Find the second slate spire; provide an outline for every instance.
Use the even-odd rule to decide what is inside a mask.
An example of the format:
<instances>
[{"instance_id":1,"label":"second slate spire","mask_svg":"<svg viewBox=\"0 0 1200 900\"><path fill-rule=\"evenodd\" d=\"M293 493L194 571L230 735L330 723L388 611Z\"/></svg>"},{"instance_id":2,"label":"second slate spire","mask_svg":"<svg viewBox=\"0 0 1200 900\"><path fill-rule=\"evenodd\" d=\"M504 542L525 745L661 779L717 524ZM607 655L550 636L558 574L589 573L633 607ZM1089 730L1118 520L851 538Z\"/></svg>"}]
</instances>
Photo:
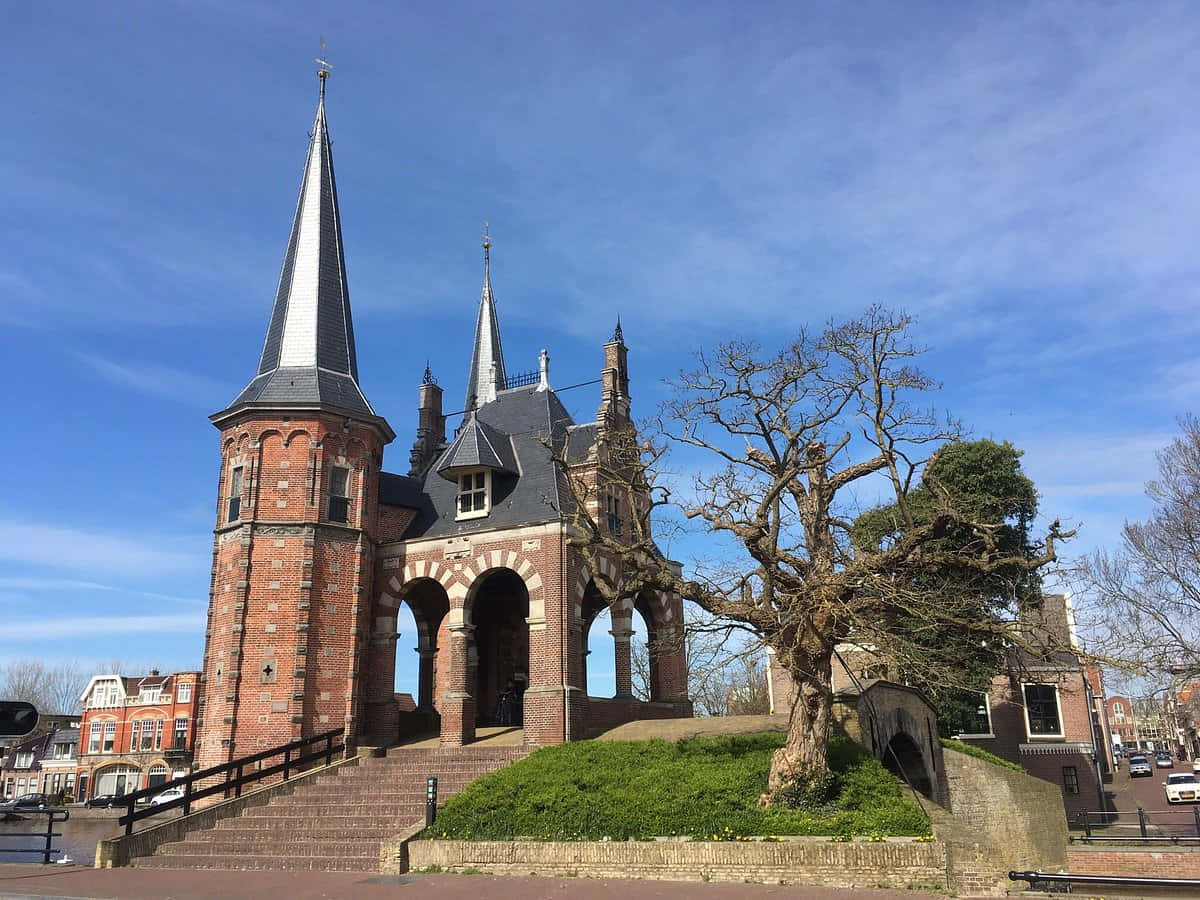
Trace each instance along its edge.
<instances>
[{"instance_id":1,"label":"second slate spire","mask_svg":"<svg viewBox=\"0 0 1200 900\"><path fill-rule=\"evenodd\" d=\"M490 237L486 224L483 238L484 260L484 276L464 407L468 412L494 400L497 392L505 388L507 378L505 370L495 302L490 281Z\"/></svg>"}]
</instances>

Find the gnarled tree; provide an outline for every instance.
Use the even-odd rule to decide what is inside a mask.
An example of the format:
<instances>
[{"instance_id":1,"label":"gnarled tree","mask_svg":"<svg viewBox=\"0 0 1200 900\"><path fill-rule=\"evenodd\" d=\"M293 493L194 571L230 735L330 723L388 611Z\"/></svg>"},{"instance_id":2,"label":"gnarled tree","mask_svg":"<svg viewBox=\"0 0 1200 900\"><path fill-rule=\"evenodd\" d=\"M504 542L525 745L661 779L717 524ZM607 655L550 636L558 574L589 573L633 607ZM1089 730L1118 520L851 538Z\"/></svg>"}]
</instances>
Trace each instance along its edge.
<instances>
[{"instance_id":1,"label":"gnarled tree","mask_svg":"<svg viewBox=\"0 0 1200 900\"><path fill-rule=\"evenodd\" d=\"M914 365L921 351L909 341L910 318L873 307L862 318L829 326L816 336L802 333L784 349L769 355L753 344L734 340L698 357L698 365L673 381L674 394L660 411L659 438L641 439L630 429L607 436L598 477L582 480L565 471L577 499L573 544L589 555L620 559L619 576L596 584L609 601L649 588L679 593L714 615L743 624L771 647L797 687L786 744L773 758L769 789L826 771L832 706L831 671L835 647L848 639L882 642L915 658L930 632L962 629L968 643L1012 632L1004 597L973 596L967 604L947 603L949 583L971 573L982 580L998 572L1035 571L1056 559L1057 522L1031 552L1010 552L997 525L955 505L951 493L925 474L939 449L959 436L959 428L913 402L937 386ZM656 472L666 446L685 447L697 469L690 498L676 505L719 542L719 549L684 575L680 567L665 560L650 532L656 509L672 501ZM850 539L861 493L892 508L898 524L885 541L857 543ZM602 509L601 496L624 491L631 526L615 535L592 510ZM919 511L912 504L918 489L922 498Z\"/></svg>"}]
</instances>

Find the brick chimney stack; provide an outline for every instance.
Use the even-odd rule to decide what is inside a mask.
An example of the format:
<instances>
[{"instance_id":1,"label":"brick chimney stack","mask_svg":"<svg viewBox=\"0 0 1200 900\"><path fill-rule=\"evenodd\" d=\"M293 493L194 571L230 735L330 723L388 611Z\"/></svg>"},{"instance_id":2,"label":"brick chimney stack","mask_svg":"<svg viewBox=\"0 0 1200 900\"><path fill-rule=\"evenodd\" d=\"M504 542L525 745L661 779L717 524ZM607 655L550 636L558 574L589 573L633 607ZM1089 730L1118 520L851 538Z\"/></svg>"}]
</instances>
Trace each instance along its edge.
<instances>
[{"instance_id":1,"label":"brick chimney stack","mask_svg":"<svg viewBox=\"0 0 1200 900\"><path fill-rule=\"evenodd\" d=\"M417 436L410 453L410 475L418 476L424 473L435 459L439 448L445 444L445 417L442 412L442 390L433 378L430 368L427 365L419 393Z\"/></svg>"}]
</instances>

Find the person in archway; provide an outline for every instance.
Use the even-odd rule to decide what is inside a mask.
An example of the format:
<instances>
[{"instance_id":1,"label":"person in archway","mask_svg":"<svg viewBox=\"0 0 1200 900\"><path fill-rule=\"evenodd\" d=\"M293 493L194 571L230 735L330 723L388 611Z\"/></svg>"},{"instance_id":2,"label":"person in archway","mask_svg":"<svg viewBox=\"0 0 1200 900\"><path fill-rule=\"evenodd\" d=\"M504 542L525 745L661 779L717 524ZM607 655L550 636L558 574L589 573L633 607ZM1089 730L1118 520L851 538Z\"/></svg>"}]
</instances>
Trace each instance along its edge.
<instances>
[{"instance_id":1,"label":"person in archway","mask_svg":"<svg viewBox=\"0 0 1200 900\"><path fill-rule=\"evenodd\" d=\"M500 695L498 703L496 717L498 722L503 725L511 725L513 722L513 716L516 699L516 694L513 680L511 678L506 681L505 687Z\"/></svg>"}]
</instances>

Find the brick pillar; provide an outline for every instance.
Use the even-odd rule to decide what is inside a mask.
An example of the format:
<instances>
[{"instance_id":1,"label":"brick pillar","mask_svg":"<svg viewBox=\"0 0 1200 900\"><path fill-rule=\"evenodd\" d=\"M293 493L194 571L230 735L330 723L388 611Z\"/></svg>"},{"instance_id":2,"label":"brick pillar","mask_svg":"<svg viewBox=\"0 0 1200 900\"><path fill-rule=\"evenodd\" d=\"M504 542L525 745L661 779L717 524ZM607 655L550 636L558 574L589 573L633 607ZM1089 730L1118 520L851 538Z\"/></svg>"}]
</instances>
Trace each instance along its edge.
<instances>
[{"instance_id":1,"label":"brick pillar","mask_svg":"<svg viewBox=\"0 0 1200 900\"><path fill-rule=\"evenodd\" d=\"M476 702L470 691L470 659L473 649L472 634L475 626L465 624L450 624L448 689L444 695L441 713L441 744L445 746L459 746L473 742L475 736Z\"/></svg>"},{"instance_id":2,"label":"brick pillar","mask_svg":"<svg viewBox=\"0 0 1200 900\"><path fill-rule=\"evenodd\" d=\"M619 698L632 698L633 694L632 683L632 666L631 639L634 632L627 619L624 623L614 622L614 626L610 632L613 638L614 648L615 696Z\"/></svg>"},{"instance_id":3,"label":"brick pillar","mask_svg":"<svg viewBox=\"0 0 1200 900\"><path fill-rule=\"evenodd\" d=\"M417 706L421 711L434 711L434 663L437 653L436 649L428 648L419 648L417 652L419 656L419 672Z\"/></svg>"}]
</instances>

